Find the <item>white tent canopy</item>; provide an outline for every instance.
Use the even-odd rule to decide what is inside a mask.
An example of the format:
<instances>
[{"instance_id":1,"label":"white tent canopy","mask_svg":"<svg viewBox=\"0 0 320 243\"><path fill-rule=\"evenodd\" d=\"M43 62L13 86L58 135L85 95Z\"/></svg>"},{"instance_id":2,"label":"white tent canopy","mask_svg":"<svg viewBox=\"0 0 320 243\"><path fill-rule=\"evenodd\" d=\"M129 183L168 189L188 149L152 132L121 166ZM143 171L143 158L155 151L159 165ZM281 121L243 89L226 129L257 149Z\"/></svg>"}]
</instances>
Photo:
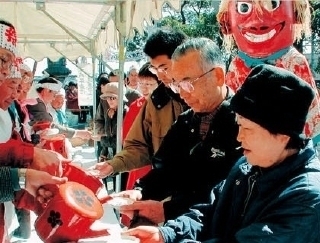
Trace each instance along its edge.
<instances>
[{"instance_id":1,"label":"white tent canopy","mask_svg":"<svg viewBox=\"0 0 320 243\"><path fill-rule=\"evenodd\" d=\"M0 17L12 23L16 27L18 35L18 44L21 56L24 58L29 57L39 61L46 57L54 61L64 56L70 60L74 60L80 56L91 57L95 57L100 54L104 54L109 47L118 48L122 45L119 35L128 39L133 28L135 28L141 31L143 26L144 21L150 22L151 19L158 19L161 17L162 7L165 2L169 2L174 8L178 9L180 4L180 0L172 0L170 1L162 0L71 0L9 0L0 2Z\"/></svg>"}]
</instances>

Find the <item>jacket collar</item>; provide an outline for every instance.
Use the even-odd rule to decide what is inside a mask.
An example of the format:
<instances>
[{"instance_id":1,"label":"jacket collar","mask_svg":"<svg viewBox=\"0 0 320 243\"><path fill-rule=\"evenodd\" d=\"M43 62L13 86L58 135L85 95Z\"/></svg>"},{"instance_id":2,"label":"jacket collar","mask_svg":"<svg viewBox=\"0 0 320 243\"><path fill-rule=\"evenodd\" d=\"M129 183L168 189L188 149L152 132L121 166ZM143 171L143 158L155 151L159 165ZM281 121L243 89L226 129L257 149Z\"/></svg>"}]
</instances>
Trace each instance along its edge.
<instances>
[{"instance_id":1,"label":"jacket collar","mask_svg":"<svg viewBox=\"0 0 320 243\"><path fill-rule=\"evenodd\" d=\"M297 153L290 156L283 161L279 164L273 167L265 169L256 166L252 166L251 174L257 171L262 176L258 176L257 180L258 184L257 185L261 191L267 191L274 188L274 183L269 183L274 181L276 183L280 185L284 181L289 180L295 173L295 171L302 171L298 168L302 168L309 164L313 164L314 160L311 158L315 157L315 152L313 148L313 144L310 140L306 147L302 149ZM318 169L320 169L319 167L318 165Z\"/></svg>"},{"instance_id":2,"label":"jacket collar","mask_svg":"<svg viewBox=\"0 0 320 243\"><path fill-rule=\"evenodd\" d=\"M174 93L171 89L166 87L163 83L160 83L158 87L154 90L150 97L155 107L160 110L161 109L172 99L173 99L180 103L184 105L186 105L184 101L180 98L179 94Z\"/></svg>"}]
</instances>

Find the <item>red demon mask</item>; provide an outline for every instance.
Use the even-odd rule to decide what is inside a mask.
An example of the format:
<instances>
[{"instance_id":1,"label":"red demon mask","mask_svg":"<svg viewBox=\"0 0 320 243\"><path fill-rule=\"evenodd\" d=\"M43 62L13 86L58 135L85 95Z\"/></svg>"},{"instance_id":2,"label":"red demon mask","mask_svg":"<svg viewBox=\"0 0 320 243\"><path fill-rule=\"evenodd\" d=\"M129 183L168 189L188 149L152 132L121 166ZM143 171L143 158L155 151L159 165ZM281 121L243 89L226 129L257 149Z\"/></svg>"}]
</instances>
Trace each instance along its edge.
<instances>
[{"instance_id":1,"label":"red demon mask","mask_svg":"<svg viewBox=\"0 0 320 243\"><path fill-rule=\"evenodd\" d=\"M293 6L293 1L289 0L264 0L260 1L244 0L230 0L228 8L228 19L231 32L239 49L250 57L259 58L267 57L272 54L293 44L294 40L293 30L294 31L293 25L295 22L295 16Z\"/></svg>"}]
</instances>

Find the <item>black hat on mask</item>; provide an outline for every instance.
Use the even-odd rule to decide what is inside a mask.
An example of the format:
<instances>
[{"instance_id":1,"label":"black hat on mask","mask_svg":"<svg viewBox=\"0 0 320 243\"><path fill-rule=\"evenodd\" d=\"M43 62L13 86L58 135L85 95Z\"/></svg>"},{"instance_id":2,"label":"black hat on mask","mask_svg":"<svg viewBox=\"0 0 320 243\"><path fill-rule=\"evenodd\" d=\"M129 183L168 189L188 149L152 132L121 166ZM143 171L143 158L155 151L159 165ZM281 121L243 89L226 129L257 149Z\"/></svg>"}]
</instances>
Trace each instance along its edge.
<instances>
[{"instance_id":1,"label":"black hat on mask","mask_svg":"<svg viewBox=\"0 0 320 243\"><path fill-rule=\"evenodd\" d=\"M291 72L271 65L263 64L253 68L241 87L231 100L231 108L240 115L258 124L266 129L270 132L276 134L283 134L295 137L306 138L303 134L303 130L306 122L308 111L315 94L310 85L306 82Z\"/></svg>"}]
</instances>

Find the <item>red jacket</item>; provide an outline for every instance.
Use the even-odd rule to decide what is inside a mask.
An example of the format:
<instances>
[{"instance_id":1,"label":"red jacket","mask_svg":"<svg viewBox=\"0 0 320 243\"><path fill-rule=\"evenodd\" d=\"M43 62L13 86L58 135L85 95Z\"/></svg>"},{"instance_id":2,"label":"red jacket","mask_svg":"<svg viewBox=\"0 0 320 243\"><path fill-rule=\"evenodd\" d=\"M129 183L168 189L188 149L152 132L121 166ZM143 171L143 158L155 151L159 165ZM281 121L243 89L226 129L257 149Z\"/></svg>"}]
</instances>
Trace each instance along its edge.
<instances>
[{"instance_id":1,"label":"red jacket","mask_svg":"<svg viewBox=\"0 0 320 243\"><path fill-rule=\"evenodd\" d=\"M3 165L14 167L27 167L32 163L33 159L34 148L33 144L23 142L19 140L11 139L8 142L4 143L0 143L0 163L3 167Z\"/></svg>"},{"instance_id":2,"label":"red jacket","mask_svg":"<svg viewBox=\"0 0 320 243\"><path fill-rule=\"evenodd\" d=\"M32 163L33 159L34 148L32 144L22 142L19 140L11 139L5 143L0 143L0 162L2 166L19 167L27 167ZM22 191L16 192L14 204L15 203L17 207L21 207L29 209L35 211L39 207L39 203L35 203L35 199L28 193L24 190L20 190ZM0 205L0 242L4 241L5 232L4 229L4 206L2 202Z\"/></svg>"},{"instance_id":3,"label":"red jacket","mask_svg":"<svg viewBox=\"0 0 320 243\"><path fill-rule=\"evenodd\" d=\"M123 121L123 138L122 142L125 139L128 132L132 125L142 106L146 100L146 98L145 97L141 97L137 99L129 106L129 110L126 114Z\"/></svg>"},{"instance_id":4,"label":"red jacket","mask_svg":"<svg viewBox=\"0 0 320 243\"><path fill-rule=\"evenodd\" d=\"M139 98L130 105L129 110L124 118L123 125L123 138L125 138L133 123L146 99L145 97L140 97L142 98ZM151 168L151 164L143 167L130 171L128 176L126 188L127 190L132 189L135 181L149 172Z\"/></svg>"}]
</instances>

